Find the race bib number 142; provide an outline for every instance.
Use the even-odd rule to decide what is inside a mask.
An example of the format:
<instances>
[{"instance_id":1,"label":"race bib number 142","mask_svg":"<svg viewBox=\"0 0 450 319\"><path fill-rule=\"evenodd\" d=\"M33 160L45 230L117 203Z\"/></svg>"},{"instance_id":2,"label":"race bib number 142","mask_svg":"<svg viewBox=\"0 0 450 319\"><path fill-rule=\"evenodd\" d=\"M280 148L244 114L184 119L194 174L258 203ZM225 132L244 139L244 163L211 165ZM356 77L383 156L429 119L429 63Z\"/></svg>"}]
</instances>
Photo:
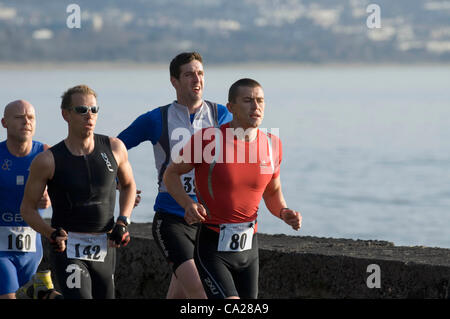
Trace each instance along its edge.
<instances>
[{"instance_id":1,"label":"race bib number 142","mask_svg":"<svg viewBox=\"0 0 450 319\"><path fill-rule=\"evenodd\" d=\"M90 261L103 262L107 254L107 234L87 234L68 232L67 249L67 258L87 260Z\"/></svg>"}]
</instances>

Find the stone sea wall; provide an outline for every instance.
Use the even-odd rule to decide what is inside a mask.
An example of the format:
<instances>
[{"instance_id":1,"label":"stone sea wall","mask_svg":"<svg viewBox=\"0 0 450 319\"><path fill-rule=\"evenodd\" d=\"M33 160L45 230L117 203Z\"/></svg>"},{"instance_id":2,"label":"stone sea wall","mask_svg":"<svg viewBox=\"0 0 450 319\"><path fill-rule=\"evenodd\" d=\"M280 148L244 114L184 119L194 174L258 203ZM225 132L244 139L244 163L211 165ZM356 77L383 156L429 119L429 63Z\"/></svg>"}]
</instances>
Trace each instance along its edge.
<instances>
[{"instance_id":1,"label":"stone sea wall","mask_svg":"<svg viewBox=\"0 0 450 319\"><path fill-rule=\"evenodd\" d=\"M450 298L450 249L423 247L408 247L396 246L388 242L278 235L258 234L260 252L259 298L287 299L302 298ZM171 276L168 266L158 249L151 235L151 223L130 224L131 242L127 247L118 249L118 257L115 277L117 298L165 298ZM45 255L40 268L48 268L48 256ZM49 249L47 240L43 239L45 250Z\"/></svg>"}]
</instances>

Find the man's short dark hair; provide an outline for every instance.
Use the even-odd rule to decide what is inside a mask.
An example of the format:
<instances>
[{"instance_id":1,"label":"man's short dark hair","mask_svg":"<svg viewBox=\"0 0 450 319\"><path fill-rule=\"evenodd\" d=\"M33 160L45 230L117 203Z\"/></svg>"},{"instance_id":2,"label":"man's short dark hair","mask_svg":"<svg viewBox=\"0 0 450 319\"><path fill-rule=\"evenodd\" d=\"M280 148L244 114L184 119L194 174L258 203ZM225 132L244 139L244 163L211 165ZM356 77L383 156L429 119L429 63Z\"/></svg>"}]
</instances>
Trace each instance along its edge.
<instances>
[{"instance_id":1,"label":"man's short dark hair","mask_svg":"<svg viewBox=\"0 0 450 319\"><path fill-rule=\"evenodd\" d=\"M178 79L179 79L180 73L180 67L185 64L189 63L194 60L198 60L201 64L202 62L203 64L202 57L198 52L185 52L178 55L174 58L173 59L170 64L170 75Z\"/></svg>"},{"instance_id":2,"label":"man's short dark hair","mask_svg":"<svg viewBox=\"0 0 450 319\"><path fill-rule=\"evenodd\" d=\"M85 95L92 95L97 98L97 95L95 91L88 86L83 84L82 85L78 85L69 89L65 92L63 94L61 97L62 98L61 105L61 109L69 109L71 106L71 98L73 94L75 94L79 93Z\"/></svg>"},{"instance_id":3,"label":"man's short dark hair","mask_svg":"<svg viewBox=\"0 0 450 319\"><path fill-rule=\"evenodd\" d=\"M239 94L239 88L242 87L248 87L253 88L258 87L262 87L257 81L249 78L244 78L239 80L232 84L229 90L228 97L228 102L236 103L236 99Z\"/></svg>"}]
</instances>

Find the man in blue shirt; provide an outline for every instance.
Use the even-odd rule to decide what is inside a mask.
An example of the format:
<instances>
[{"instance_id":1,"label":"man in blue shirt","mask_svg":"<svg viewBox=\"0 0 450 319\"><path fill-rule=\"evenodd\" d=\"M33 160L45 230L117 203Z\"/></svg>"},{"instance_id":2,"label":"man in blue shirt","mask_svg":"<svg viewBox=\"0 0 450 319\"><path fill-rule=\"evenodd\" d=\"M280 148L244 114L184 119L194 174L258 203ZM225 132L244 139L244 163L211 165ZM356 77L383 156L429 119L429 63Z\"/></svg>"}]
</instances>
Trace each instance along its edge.
<instances>
[{"instance_id":1,"label":"man in blue shirt","mask_svg":"<svg viewBox=\"0 0 450 319\"><path fill-rule=\"evenodd\" d=\"M203 100L204 76L202 56L196 52L179 53L170 63L170 81L176 92L177 100L167 105L156 108L138 117L131 125L118 135L128 149L132 148L147 140L153 144L155 163L158 173L158 194L154 204L155 215L153 221L153 236L161 251L172 268L173 274L166 298L206 298L193 258L195 240L198 224L188 225L184 219L184 209L170 196L162 179L165 170L191 136L201 128L221 125L230 121L232 117L225 106ZM181 176L186 193L197 201L195 193L194 172Z\"/></svg>"},{"instance_id":2,"label":"man in blue shirt","mask_svg":"<svg viewBox=\"0 0 450 319\"><path fill-rule=\"evenodd\" d=\"M21 216L20 207L24 192L25 185L28 177L30 164L34 157L49 146L32 140L35 132L35 109L28 101L18 100L10 103L5 107L2 125L7 131L7 140L0 142L0 275L0 299L15 299L18 288L30 281L37 269L42 258L41 236L28 226ZM46 192L39 203L39 209L50 207L50 201Z\"/></svg>"}]
</instances>

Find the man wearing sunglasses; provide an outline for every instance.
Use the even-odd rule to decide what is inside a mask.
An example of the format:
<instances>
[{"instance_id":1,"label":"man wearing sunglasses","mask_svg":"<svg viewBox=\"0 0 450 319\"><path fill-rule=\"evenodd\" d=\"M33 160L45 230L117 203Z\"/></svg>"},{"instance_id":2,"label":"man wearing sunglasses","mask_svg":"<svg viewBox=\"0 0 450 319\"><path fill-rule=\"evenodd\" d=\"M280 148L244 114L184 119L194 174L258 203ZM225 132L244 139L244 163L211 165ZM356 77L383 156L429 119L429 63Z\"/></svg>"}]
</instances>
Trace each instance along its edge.
<instances>
[{"instance_id":1,"label":"man wearing sunglasses","mask_svg":"<svg viewBox=\"0 0 450 319\"><path fill-rule=\"evenodd\" d=\"M153 236L157 244L170 266L173 273L167 295L167 299L178 298L206 298L193 258L195 238L198 226L197 224L189 225L184 221L184 209L170 196L162 179L165 170L172 160L172 153L180 143L179 136L176 132L183 132L189 137L201 128L215 126L229 122L232 118L225 106L203 100L204 76L202 56L196 52L185 52L176 56L170 63L170 81L176 92L176 100L167 105L156 108L140 116L118 136L125 144L128 149L132 148L147 140L152 141L156 167L158 171L158 193L154 207L155 213L153 221ZM186 192L192 199L196 201L194 178L194 173L189 173L181 177Z\"/></svg>"},{"instance_id":2,"label":"man wearing sunglasses","mask_svg":"<svg viewBox=\"0 0 450 319\"><path fill-rule=\"evenodd\" d=\"M22 217L31 227L48 238L54 247L51 257L60 288L65 298L101 299L114 298L115 248L127 245L130 239L127 228L136 196L136 188L126 148L119 139L94 133L99 110L96 93L88 86L80 85L67 90L63 95L61 106L63 119L68 123L68 134L67 138L36 157L32 162L21 208ZM53 209L51 226L45 223L36 210L38 198L47 184ZM121 185L119 201L120 210L118 219L114 223L114 213L116 190L116 177Z\"/></svg>"}]
</instances>

